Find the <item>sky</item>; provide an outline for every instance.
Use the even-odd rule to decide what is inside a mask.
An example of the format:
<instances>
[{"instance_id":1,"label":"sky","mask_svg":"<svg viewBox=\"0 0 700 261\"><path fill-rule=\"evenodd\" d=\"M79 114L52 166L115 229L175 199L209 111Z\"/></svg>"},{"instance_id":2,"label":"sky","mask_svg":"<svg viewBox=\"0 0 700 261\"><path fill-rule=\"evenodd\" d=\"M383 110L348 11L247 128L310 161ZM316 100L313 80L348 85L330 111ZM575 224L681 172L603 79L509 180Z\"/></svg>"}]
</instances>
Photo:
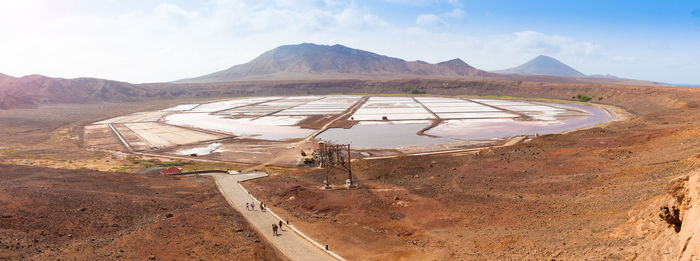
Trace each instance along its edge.
<instances>
[{"instance_id":1,"label":"sky","mask_svg":"<svg viewBox=\"0 0 700 261\"><path fill-rule=\"evenodd\" d=\"M513 67L540 55L551 56L586 74L610 74L620 77L671 83L700 84L700 1L552 0L491 0L487 1L447 0L200 0L196 1L122 0L0 0L0 73L16 76L35 74L64 78L93 77L138 83L172 81L206 74L250 61L264 52L281 45L305 43L338 44L411 61L420 60L434 63L459 58L478 69L495 70Z\"/></svg>"}]
</instances>

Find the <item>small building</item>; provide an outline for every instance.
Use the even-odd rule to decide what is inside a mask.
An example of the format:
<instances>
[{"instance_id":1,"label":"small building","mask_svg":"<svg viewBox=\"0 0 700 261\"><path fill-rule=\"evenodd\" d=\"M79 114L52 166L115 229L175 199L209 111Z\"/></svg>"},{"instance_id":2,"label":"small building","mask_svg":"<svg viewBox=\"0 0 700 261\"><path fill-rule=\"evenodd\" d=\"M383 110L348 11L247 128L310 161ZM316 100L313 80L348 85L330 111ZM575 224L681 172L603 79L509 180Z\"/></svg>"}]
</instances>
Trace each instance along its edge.
<instances>
[{"instance_id":1,"label":"small building","mask_svg":"<svg viewBox=\"0 0 700 261\"><path fill-rule=\"evenodd\" d=\"M323 141L319 141L318 143L314 145L313 150L318 151L325 150L325 143Z\"/></svg>"},{"instance_id":2,"label":"small building","mask_svg":"<svg viewBox=\"0 0 700 261\"><path fill-rule=\"evenodd\" d=\"M180 173L182 172L182 169L173 166L161 171L160 173L166 175L170 175Z\"/></svg>"}]
</instances>

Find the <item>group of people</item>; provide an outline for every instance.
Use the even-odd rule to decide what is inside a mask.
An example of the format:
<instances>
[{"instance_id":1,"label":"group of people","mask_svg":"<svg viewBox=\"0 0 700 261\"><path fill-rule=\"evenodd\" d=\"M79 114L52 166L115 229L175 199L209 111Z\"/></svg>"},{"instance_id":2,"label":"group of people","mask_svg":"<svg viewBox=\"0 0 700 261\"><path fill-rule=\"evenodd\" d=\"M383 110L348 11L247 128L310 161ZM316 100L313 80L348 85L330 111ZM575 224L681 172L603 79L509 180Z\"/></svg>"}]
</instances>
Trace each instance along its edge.
<instances>
[{"instance_id":1,"label":"group of people","mask_svg":"<svg viewBox=\"0 0 700 261\"><path fill-rule=\"evenodd\" d=\"M281 220L276 224L272 223L273 236L279 236L278 230L281 230L283 223ZM255 202L249 202L251 203L246 202L246 210L250 211L251 210L255 211ZM266 207L265 203L261 201L259 204L260 209L261 211L265 211Z\"/></svg>"},{"instance_id":2,"label":"group of people","mask_svg":"<svg viewBox=\"0 0 700 261\"><path fill-rule=\"evenodd\" d=\"M279 224L274 224L274 223L272 224L273 236L279 236L278 229L281 230L283 223L281 220L277 223Z\"/></svg>"},{"instance_id":3,"label":"group of people","mask_svg":"<svg viewBox=\"0 0 700 261\"><path fill-rule=\"evenodd\" d=\"M255 202L251 202L251 203L246 202L246 210L255 210ZM261 211L265 211L266 207L266 205L261 201L259 205L260 205L260 207Z\"/></svg>"}]
</instances>

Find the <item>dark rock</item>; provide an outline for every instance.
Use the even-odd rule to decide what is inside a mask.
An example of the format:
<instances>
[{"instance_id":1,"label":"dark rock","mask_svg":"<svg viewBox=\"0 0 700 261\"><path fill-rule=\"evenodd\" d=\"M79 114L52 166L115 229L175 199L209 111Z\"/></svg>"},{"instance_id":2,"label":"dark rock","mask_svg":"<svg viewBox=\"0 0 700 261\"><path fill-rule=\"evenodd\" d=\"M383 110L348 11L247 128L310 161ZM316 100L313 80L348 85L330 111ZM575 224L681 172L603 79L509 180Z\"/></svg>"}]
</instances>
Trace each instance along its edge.
<instances>
[{"instance_id":1,"label":"dark rock","mask_svg":"<svg viewBox=\"0 0 700 261\"><path fill-rule=\"evenodd\" d=\"M682 226L682 222L680 219L680 211L676 206L672 206L670 209L668 206L665 206L660 208L660 210L659 217L673 227L676 233L680 232L681 226Z\"/></svg>"}]
</instances>

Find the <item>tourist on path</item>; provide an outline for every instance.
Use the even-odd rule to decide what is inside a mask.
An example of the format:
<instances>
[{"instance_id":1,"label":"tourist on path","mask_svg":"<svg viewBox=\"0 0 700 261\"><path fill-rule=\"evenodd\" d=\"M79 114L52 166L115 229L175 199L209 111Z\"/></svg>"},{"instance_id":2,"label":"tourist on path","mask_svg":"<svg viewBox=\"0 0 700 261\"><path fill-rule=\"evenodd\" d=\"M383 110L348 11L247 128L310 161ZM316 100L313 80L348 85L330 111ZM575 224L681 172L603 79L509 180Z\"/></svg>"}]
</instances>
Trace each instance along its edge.
<instances>
[{"instance_id":1,"label":"tourist on path","mask_svg":"<svg viewBox=\"0 0 700 261\"><path fill-rule=\"evenodd\" d=\"M278 228L276 224L272 224L273 234L273 236L278 236L278 232L277 234Z\"/></svg>"},{"instance_id":2,"label":"tourist on path","mask_svg":"<svg viewBox=\"0 0 700 261\"><path fill-rule=\"evenodd\" d=\"M260 207L261 211L265 211L265 208L264 203L262 200L260 203Z\"/></svg>"},{"instance_id":3,"label":"tourist on path","mask_svg":"<svg viewBox=\"0 0 700 261\"><path fill-rule=\"evenodd\" d=\"M246 202L246 210L250 210L249 207L250 207L250 203L248 202Z\"/></svg>"},{"instance_id":4,"label":"tourist on path","mask_svg":"<svg viewBox=\"0 0 700 261\"><path fill-rule=\"evenodd\" d=\"M279 224L279 229L282 229L283 222L280 220L278 224Z\"/></svg>"},{"instance_id":5,"label":"tourist on path","mask_svg":"<svg viewBox=\"0 0 700 261\"><path fill-rule=\"evenodd\" d=\"M253 201L251 204L251 209L254 210L255 208L255 204Z\"/></svg>"}]
</instances>

